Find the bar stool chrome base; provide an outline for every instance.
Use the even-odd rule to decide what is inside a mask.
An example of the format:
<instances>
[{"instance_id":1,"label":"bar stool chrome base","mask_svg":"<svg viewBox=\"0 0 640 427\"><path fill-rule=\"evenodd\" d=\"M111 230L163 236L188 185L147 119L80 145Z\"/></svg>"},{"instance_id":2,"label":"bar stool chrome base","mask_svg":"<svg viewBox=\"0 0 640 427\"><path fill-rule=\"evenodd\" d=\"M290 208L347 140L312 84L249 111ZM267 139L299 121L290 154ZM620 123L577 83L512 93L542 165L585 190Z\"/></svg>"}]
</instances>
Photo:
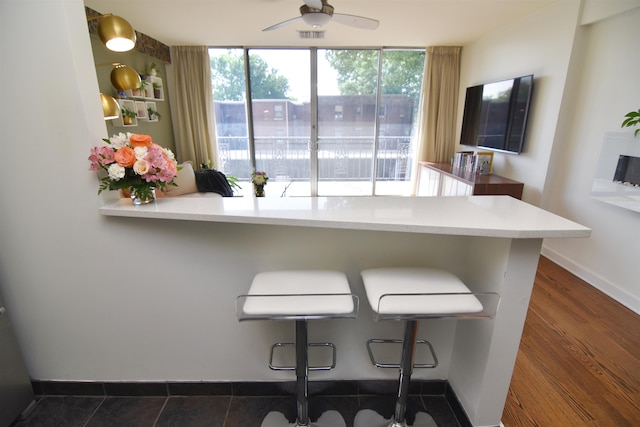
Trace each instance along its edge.
<instances>
[{"instance_id":1,"label":"bar stool chrome base","mask_svg":"<svg viewBox=\"0 0 640 427\"><path fill-rule=\"evenodd\" d=\"M474 293L457 277L451 273L443 270L424 268L380 268L361 271L361 275L365 289L375 320L387 320L402 321L406 324L403 340L386 340L374 339L366 342L370 358L374 366L381 368L399 368L398 391L393 415L389 420L369 409L364 409L357 414L353 427L408 427L406 416L411 376L415 367L434 368L439 364L432 346L426 341L417 339L418 321L424 319L451 317L462 318L489 318L495 315L499 302L499 295L487 293L483 294ZM373 344L402 343L402 352L399 364L383 364L376 361L371 350ZM426 344L435 363L428 364L414 364L416 344ZM436 426L432 418L427 413L417 413L412 426Z\"/></svg>"},{"instance_id":2,"label":"bar stool chrome base","mask_svg":"<svg viewBox=\"0 0 640 427\"><path fill-rule=\"evenodd\" d=\"M316 422L311 422L306 424L290 423L282 413L274 411L269 413L263 420L261 427L346 427L346 423L340 413L334 410L330 410L323 413Z\"/></svg>"},{"instance_id":3,"label":"bar stool chrome base","mask_svg":"<svg viewBox=\"0 0 640 427\"><path fill-rule=\"evenodd\" d=\"M428 414L423 412L418 412L413 423L409 424L405 421L400 423L393 420L393 417L389 419L384 418L383 416L370 409L359 410L354 420L354 427L437 427L437 425L433 418Z\"/></svg>"},{"instance_id":4,"label":"bar stool chrome base","mask_svg":"<svg viewBox=\"0 0 640 427\"><path fill-rule=\"evenodd\" d=\"M316 422L311 423L308 405L308 377L309 371L334 369L336 357L335 346L331 343L308 343L308 320L337 319L355 319L358 309L358 297L350 293L349 283L344 273L326 270L290 270L258 273L253 280L248 294L239 296L236 300L236 310L239 321L250 320L295 320L295 343L277 343L272 346L269 367L273 370L294 370L296 375L296 423L291 423L281 412L270 412L263 421L262 427L282 427L286 426L305 427L346 427L346 423L340 414L334 410L325 411ZM331 364L324 366L309 366L308 349L316 346L331 348L333 357ZM274 349L292 346L295 350L295 366L282 366L274 365L273 356Z\"/></svg>"}]
</instances>

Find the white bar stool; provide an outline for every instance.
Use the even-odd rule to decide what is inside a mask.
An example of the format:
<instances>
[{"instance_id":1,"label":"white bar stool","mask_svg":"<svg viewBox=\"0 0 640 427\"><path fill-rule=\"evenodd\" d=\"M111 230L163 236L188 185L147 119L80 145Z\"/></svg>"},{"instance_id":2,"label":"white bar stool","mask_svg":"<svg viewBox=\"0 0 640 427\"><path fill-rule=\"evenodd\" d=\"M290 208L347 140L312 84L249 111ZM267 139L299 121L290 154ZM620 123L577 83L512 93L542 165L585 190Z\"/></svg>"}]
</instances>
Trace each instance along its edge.
<instances>
[{"instance_id":1,"label":"white bar stool","mask_svg":"<svg viewBox=\"0 0 640 427\"><path fill-rule=\"evenodd\" d=\"M358 308L358 298L351 293L347 278L344 273L328 270L290 270L284 271L261 272L254 277L248 294L239 296L236 300L236 310L239 321L252 320L295 320L295 343L277 343L272 346L269 367L274 370L296 370L296 387L297 419L295 424L290 424L283 414L272 412L263 420L262 427L283 426L325 426L337 427L347 425L337 411L326 411L311 425L308 412L308 372L316 370L329 370L335 367L336 352L333 343L308 343L307 332L307 321L313 320L345 318L356 319ZM329 346L333 352L333 359L331 365L310 367L308 361L308 346ZM295 346L296 360L295 366L274 366L273 361L274 349L284 346Z\"/></svg>"},{"instance_id":2,"label":"white bar stool","mask_svg":"<svg viewBox=\"0 0 640 427\"><path fill-rule=\"evenodd\" d=\"M434 349L428 341L417 340L418 320L423 319L448 317L467 318L490 318L495 316L499 302L499 295L492 293L472 293L466 285L456 276L446 271L426 268L378 268L361 271L361 274L368 300L376 320L405 320L405 331L403 340L372 339L367 342L367 347L371 361L378 368L398 368L400 372L396 401L393 418L389 420L369 409L359 410L354 422L354 427L403 427L408 425L406 420L407 402L411 375L413 368L435 368L438 363ZM400 364L384 364L376 362L370 345L387 343L402 343L402 349ZM416 344L425 344L432 356L434 363L420 364L413 364ZM433 420L428 414L417 412L413 426L436 426Z\"/></svg>"}]
</instances>

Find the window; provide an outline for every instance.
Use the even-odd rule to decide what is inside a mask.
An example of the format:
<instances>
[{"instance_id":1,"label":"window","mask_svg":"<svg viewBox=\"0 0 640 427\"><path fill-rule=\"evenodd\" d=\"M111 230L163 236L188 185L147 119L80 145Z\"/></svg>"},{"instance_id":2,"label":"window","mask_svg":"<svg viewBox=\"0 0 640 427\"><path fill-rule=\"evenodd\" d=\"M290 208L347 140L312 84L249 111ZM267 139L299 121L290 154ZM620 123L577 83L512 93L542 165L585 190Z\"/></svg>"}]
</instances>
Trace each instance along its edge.
<instances>
[{"instance_id":1,"label":"window","mask_svg":"<svg viewBox=\"0 0 640 427\"><path fill-rule=\"evenodd\" d=\"M393 195L410 194L411 166L414 152L417 109L419 104L425 56L425 49L368 49L270 48L231 49L211 48L210 53L217 142L222 172L247 182L253 169L266 171L270 178L268 196L291 195ZM242 185L248 195L251 185ZM250 63L245 68L245 57Z\"/></svg>"},{"instance_id":2,"label":"window","mask_svg":"<svg viewBox=\"0 0 640 427\"><path fill-rule=\"evenodd\" d=\"M283 106L281 105L274 105L274 120L283 120L284 116L283 111Z\"/></svg>"}]
</instances>

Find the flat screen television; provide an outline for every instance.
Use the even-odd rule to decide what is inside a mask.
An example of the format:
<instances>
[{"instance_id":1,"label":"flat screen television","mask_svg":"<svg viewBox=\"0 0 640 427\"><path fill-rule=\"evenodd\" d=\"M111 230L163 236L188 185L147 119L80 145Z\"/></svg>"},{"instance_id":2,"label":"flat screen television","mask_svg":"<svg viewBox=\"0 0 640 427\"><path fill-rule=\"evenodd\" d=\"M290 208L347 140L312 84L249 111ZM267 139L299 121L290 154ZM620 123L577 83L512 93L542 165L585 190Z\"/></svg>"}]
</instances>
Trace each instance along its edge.
<instances>
[{"instance_id":1,"label":"flat screen television","mask_svg":"<svg viewBox=\"0 0 640 427\"><path fill-rule=\"evenodd\" d=\"M516 78L469 87L466 92L460 143L461 145L476 146L481 148L518 154L522 152L528 115L530 108L533 85L533 75L526 75Z\"/></svg>"}]
</instances>

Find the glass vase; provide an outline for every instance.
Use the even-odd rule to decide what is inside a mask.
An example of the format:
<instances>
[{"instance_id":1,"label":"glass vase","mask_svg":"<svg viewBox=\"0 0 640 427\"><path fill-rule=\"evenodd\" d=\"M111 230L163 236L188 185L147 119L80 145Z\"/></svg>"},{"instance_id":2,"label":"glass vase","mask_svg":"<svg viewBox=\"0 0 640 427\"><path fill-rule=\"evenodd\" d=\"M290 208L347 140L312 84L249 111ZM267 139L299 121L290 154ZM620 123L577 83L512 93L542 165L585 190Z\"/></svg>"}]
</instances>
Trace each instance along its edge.
<instances>
[{"instance_id":1,"label":"glass vase","mask_svg":"<svg viewBox=\"0 0 640 427\"><path fill-rule=\"evenodd\" d=\"M254 184L254 195L257 197L265 197L265 194L264 185L260 185Z\"/></svg>"},{"instance_id":2,"label":"glass vase","mask_svg":"<svg viewBox=\"0 0 640 427\"><path fill-rule=\"evenodd\" d=\"M154 186L149 188L137 189L131 187L130 192L133 205L137 206L142 205L153 203L156 201L156 195Z\"/></svg>"}]
</instances>

